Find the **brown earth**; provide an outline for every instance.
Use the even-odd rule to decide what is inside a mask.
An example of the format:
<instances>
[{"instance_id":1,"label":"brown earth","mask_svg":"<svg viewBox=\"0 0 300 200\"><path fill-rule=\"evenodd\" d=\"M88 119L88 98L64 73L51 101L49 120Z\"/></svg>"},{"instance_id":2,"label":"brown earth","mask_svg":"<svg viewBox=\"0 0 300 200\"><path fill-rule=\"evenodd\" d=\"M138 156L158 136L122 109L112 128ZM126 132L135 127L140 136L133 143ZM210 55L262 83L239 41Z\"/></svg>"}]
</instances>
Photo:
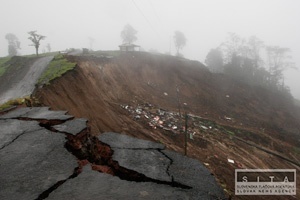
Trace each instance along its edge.
<instances>
[{"instance_id":1,"label":"brown earth","mask_svg":"<svg viewBox=\"0 0 300 200\"><path fill-rule=\"evenodd\" d=\"M69 56L68 59L77 62L77 67L60 78L55 80L48 86L38 89L34 95L44 104L55 110L67 110L76 117L84 117L88 119L91 131L95 136L104 132L117 132L163 143L170 149L184 153L184 137L183 130L184 121L180 114L186 113L190 114L188 121L188 133L194 133L193 139L188 139L187 153L189 157L196 158L206 165L215 176L228 195L233 199L300 199L300 184L299 180L300 158L300 108L293 105L292 99L258 87L250 86L232 80L221 74L212 74L199 62L176 58L170 56L154 55L143 53L128 53L112 58L89 56ZM234 196L234 170L239 168L264 169L297 169L297 196ZM228 162L228 158L234 160L233 164Z\"/></svg>"}]
</instances>

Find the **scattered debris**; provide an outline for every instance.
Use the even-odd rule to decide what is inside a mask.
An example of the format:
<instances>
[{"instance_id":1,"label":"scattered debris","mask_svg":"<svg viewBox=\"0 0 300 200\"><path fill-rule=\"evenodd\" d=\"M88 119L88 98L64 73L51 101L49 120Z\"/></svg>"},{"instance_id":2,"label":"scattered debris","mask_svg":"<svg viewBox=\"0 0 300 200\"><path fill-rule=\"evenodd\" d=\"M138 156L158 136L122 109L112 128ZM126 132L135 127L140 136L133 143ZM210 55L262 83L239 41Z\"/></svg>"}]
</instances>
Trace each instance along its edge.
<instances>
[{"instance_id":1,"label":"scattered debris","mask_svg":"<svg viewBox=\"0 0 300 200\"><path fill-rule=\"evenodd\" d=\"M153 119L156 121L159 121L160 117L159 119L159 116L155 116Z\"/></svg>"},{"instance_id":2,"label":"scattered debris","mask_svg":"<svg viewBox=\"0 0 300 200\"><path fill-rule=\"evenodd\" d=\"M150 103L146 102L147 103L138 104L137 106L133 106L125 104L126 105L120 105L120 107L127 111L134 120L142 122L151 128L155 130L159 129L170 132L174 134L183 134L185 131L184 116L176 112L169 111L154 105ZM229 133L233 136L235 134L230 132L226 129L217 124L213 121L203 118L194 114L188 114L188 128L187 133L190 140L194 140L196 135L200 136L204 133L214 134L221 131L225 133ZM224 115L223 119L231 121L235 121L231 118ZM184 105L188 105L185 102Z\"/></svg>"},{"instance_id":3,"label":"scattered debris","mask_svg":"<svg viewBox=\"0 0 300 200\"><path fill-rule=\"evenodd\" d=\"M233 120L232 119L232 118L225 116L224 117L225 119L229 121Z\"/></svg>"},{"instance_id":4,"label":"scattered debris","mask_svg":"<svg viewBox=\"0 0 300 200\"><path fill-rule=\"evenodd\" d=\"M234 160L230 159L228 159L228 162L234 164L235 163Z\"/></svg>"},{"instance_id":5,"label":"scattered debris","mask_svg":"<svg viewBox=\"0 0 300 200\"><path fill-rule=\"evenodd\" d=\"M159 128L166 131L169 131L175 134L179 134L184 132L185 130L184 124L184 120L183 116L180 116L179 113L175 112L168 111L164 109L154 106L150 103L145 103L143 104L139 104L135 107L128 105L119 105L124 109L128 111L134 120L138 120L143 121L150 127L153 129ZM214 132L216 131L215 127L212 123L207 120L205 121L202 117L192 114L188 114L189 122L189 127L187 131L191 140L194 140L193 135L194 136L198 133L205 131L206 132ZM184 105L188 105L185 102Z\"/></svg>"},{"instance_id":6,"label":"scattered debris","mask_svg":"<svg viewBox=\"0 0 300 200\"><path fill-rule=\"evenodd\" d=\"M142 110L139 108L137 109L136 110L137 115L138 114L142 114Z\"/></svg>"},{"instance_id":7,"label":"scattered debris","mask_svg":"<svg viewBox=\"0 0 300 200\"><path fill-rule=\"evenodd\" d=\"M188 135L190 135L190 139L193 140L193 135L195 134L191 133Z\"/></svg>"},{"instance_id":8,"label":"scattered debris","mask_svg":"<svg viewBox=\"0 0 300 200\"><path fill-rule=\"evenodd\" d=\"M195 118L202 119L202 117L192 114L189 114L189 117Z\"/></svg>"}]
</instances>

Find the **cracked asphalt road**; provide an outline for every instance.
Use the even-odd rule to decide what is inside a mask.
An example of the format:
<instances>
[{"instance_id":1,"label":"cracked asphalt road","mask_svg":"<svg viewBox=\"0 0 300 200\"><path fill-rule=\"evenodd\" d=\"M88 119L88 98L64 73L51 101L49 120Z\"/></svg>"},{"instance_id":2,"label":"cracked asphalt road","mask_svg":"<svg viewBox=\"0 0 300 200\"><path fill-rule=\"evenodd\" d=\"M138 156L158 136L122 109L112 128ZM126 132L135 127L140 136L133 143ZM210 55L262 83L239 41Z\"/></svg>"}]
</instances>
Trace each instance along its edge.
<instances>
[{"instance_id":1,"label":"cracked asphalt road","mask_svg":"<svg viewBox=\"0 0 300 200\"><path fill-rule=\"evenodd\" d=\"M9 200L14 199L35 199L46 190L59 181L64 180L73 174L73 172L77 165L76 159L64 148L65 138L63 134L56 134L40 126L38 121L33 120L29 121L19 120L18 118L26 115L25 110L33 114L38 113L40 109L30 108L21 109L15 110L5 115L0 116L0 146L2 147L0 150L0 199L5 199ZM58 115L55 117L65 119L65 115ZM43 109L43 113L47 113L47 109ZM12 118L7 119L10 115ZM20 111L18 115L16 111Z\"/></svg>"},{"instance_id":2,"label":"cracked asphalt road","mask_svg":"<svg viewBox=\"0 0 300 200\"><path fill-rule=\"evenodd\" d=\"M65 148L66 138L69 140L77 135L87 134L86 119L76 119L62 111L51 111L46 107L40 108L18 108L0 116L0 199L78 199L180 199L225 199L222 189L217 184L214 178L206 168L198 161L184 156L172 151L166 150L164 145L115 133L104 133L95 139L110 147L113 153L111 157L112 161L118 164L119 168L115 168L113 175L92 170L91 166L96 164L87 161L85 166L78 165L81 161ZM119 174L125 170L131 178L127 180Z\"/></svg>"}]
</instances>

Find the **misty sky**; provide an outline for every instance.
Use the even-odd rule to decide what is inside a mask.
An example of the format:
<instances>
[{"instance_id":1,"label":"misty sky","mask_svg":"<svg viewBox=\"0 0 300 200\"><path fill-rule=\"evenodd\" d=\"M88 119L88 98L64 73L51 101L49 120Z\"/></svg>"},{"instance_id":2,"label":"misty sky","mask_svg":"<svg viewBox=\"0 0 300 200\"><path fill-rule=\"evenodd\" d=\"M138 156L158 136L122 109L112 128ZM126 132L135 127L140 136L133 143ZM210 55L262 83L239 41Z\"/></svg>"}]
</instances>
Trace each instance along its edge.
<instances>
[{"instance_id":1,"label":"misty sky","mask_svg":"<svg viewBox=\"0 0 300 200\"><path fill-rule=\"evenodd\" d=\"M182 53L187 58L204 62L206 55L211 48L215 48L225 41L229 32L233 32L243 37L255 35L269 45L277 45L291 49L293 60L299 70L289 70L285 73L287 78L286 83L291 89L294 96L300 100L300 29L299 25L300 17L300 0L294 0L50 0L0 0L0 18L1 22L0 37L0 57L7 56L7 42L4 35L11 33L15 34L21 42L20 55L36 53L28 39L28 31L36 30L41 34L47 36L46 40L41 42L40 53L49 42L53 51L63 50L67 48L90 48L88 37L95 38L93 50L116 50L121 43L120 33L126 24L130 24L138 31L136 43L146 50L155 49L162 53L170 52L175 53L173 38L174 31L179 30L183 32L187 39L187 44Z\"/></svg>"}]
</instances>

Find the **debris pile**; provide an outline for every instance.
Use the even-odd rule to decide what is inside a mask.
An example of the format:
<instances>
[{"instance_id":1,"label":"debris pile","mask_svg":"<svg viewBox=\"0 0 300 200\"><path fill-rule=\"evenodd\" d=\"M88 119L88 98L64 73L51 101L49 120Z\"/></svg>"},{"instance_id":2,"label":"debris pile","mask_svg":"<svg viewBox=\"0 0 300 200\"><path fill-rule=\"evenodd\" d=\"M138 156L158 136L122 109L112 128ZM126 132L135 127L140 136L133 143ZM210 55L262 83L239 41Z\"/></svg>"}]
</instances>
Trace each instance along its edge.
<instances>
[{"instance_id":1,"label":"debris pile","mask_svg":"<svg viewBox=\"0 0 300 200\"><path fill-rule=\"evenodd\" d=\"M173 112L160 108L149 103L145 103L143 104L139 104L135 107L130 105L121 105L121 107L127 111L131 115L134 120L140 121L153 129L157 129L157 128L177 134L184 133L185 131L185 119L184 115L177 112ZM217 131L215 123L198 116L192 114L188 114L188 128L187 133L190 135L190 139L193 139L193 136L202 132L206 132L209 133Z\"/></svg>"},{"instance_id":2,"label":"debris pile","mask_svg":"<svg viewBox=\"0 0 300 200\"><path fill-rule=\"evenodd\" d=\"M122 108L126 110L132 115L135 120L139 120L145 122L151 127L154 129L160 128L167 131L170 131L177 134L184 130L181 125L182 121L180 117L179 113L167 111L167 110L161 108L157 108L151 104L149 103L144 103L146 104L141 104L136 107L131 106L127 105L121 105Z\"/></svg>"}]
</instances>

